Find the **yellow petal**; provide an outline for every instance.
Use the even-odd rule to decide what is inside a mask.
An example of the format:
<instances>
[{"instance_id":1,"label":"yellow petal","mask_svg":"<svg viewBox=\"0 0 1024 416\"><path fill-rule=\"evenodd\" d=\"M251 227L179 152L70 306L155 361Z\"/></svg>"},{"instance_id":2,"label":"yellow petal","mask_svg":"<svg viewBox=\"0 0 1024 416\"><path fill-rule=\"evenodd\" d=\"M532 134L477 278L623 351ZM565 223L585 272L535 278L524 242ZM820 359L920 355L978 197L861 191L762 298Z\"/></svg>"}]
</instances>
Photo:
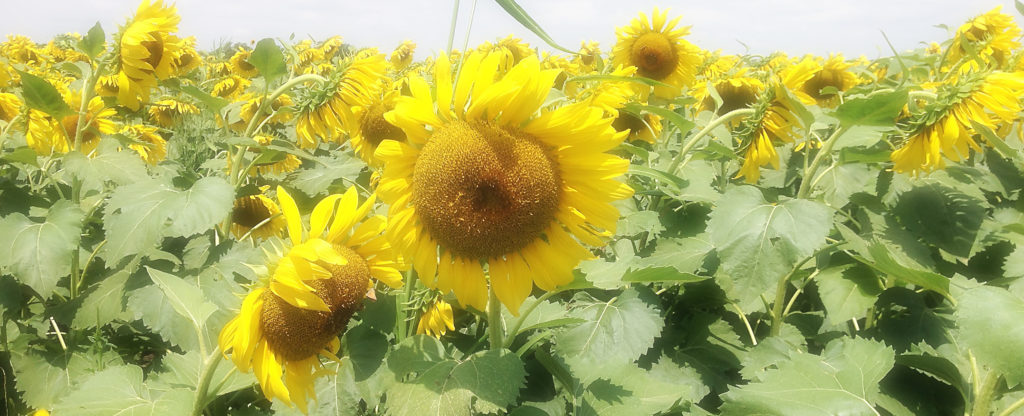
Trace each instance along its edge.
<instances>
[{"instance_id":1,"label":"yellow petal","mask_svg":"<svg viewBox=\"0 0 1024 416\"><path fill-rule=\"evenodd\" d=\"M277 193L282 212L286 219L289 237L293 245L297 245L302 242L303 232L300 215L296 204L294 200L283 187L278 186Z\"/></svg>"}]
</instances>

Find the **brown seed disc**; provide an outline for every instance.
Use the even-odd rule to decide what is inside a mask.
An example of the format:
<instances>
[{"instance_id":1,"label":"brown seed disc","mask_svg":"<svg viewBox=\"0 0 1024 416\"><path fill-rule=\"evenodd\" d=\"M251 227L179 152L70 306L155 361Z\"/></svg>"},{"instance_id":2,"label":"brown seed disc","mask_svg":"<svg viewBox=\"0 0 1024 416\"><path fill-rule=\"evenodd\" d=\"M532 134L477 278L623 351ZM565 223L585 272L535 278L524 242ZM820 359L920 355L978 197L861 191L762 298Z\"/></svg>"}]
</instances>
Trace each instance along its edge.
<instances>
[{"instance_id":1,"label":"brown seed disc","mask_svg":"<svg viewBox=\"0 0 1024 416\"><path fill-rule=\"evenodd\" d=\"M363 136L371 145L375 147L383 141L387 139L399 141L405 141L406 138L404 132L384 119L383 114L391 109L379 104L369 107L360 120L360 128Z\"/></svg>"},{"instance_id":2,"label":"brown seed disc","mask_svg":"<svg viewBox=\"0 0 1024 416\"><path fill-rule=\"evenodd\" d=\"M642 35L636 40L630 51L632 63L636 65L640 76L657 80L664 79L674 72L678 64L678 58L674 46L669 38L661 33L651 32Z\"/></svg>"}]
</instances>

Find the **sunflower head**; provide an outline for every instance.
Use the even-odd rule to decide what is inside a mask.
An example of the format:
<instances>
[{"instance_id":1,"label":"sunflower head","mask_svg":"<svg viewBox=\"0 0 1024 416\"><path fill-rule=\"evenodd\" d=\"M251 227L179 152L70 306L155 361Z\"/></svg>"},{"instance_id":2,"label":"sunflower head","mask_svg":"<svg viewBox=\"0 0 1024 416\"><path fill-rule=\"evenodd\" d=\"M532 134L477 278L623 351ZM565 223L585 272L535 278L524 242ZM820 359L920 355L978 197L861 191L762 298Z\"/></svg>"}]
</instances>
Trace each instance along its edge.
<instances>
[{"instance_id":1,"label":"sunflower head","mask_svg":"<svg viewBox=\"0 0 1024 416\"><path fill-rule=\"evenodd\" d=\"M628 132L627 140L636 141L641 141L654 144L661 133L662 129L661 117L650 113L646 113L638 117L637 115L624 111L619 113L612 125L617 131L624 132Z\"/></svg>"},{"instance_id":2,"label":"sunflower head","mask_svg":"<svg viewBox=\"0 0 1024 416\"><path fill-rule=\"evenodd\" d=\"M540 111L559 71L542 69L536 56L528 56L503 74L501 54L469 53L457 79L453 79L447 54L442 53L434 66L434 90L419 76L410 76L411 97L401 97L385 118L405 132L408 143L384 140L374 153L385 163L378 190L390 207L389 237L399 251L412 260L420 278L430 288L454 292L461 303L484 311L487 300L487 274L497 296L515 314L534 284L548 291L572 280L572 271L582 259L593 257L576 239L598 246L613 232L619 213L609 202L630 196L633 190L613 178L624 173L629 162L604 152L621 143L626 133L616 133L603 109L580 103Z\"/></svg>"},{"instance_id":3,"label":"sunflower head","mask_svg":"<svg viewBox=\"0 0 1024 416\"><path fill-rule=\"evenodd\" d=\"M438 338L447 333L447 331L455 329L454 325L453 310L451 305L442 299L438 298L429 304L422 313L417 326L417 334L426 334Z\"/></svg>"},{"instance_id":4,"label":"sunflower head","mask_svg":"<svg viewBox=\"0 0 1024 416\"><path fill-rule=\"evenodd\" d=\"M37 64L42 62L42 51L38 49L36 44L28 37L21 35L7 35L7 41L0 44L0 56L3 56L13 62L31 65Z\"/></svg>"},{"instance_id":5,"label":"sunflower head","mask_svg":"<svg viewBox=\"0 0 1024 416\"><path fill-rule=\"evenodd\" d=\"M758 79L740 74L714 82L713 86L721 102L717 103L706 87L698 89L694 95L700 100L698 111L714 111L718 114L725 114L738 109L749 107L755 103L764 89L764 83Z\"/></svg>"},{"instance_id":6,"label":"sunflower head","mask_svg":"<svg viewBox=\"0 0 1024 416\"><path fill-rule=\"evenodd\" d=\"M393 70L400 71L408 67L412 62L414 52L416 48L416 44L410 40L404 40L390 55L389 61Z\"/></svg>"},{"instance_id":7,"label":"sunflower head","mask_svg":"<svg viewBox=\"0 0 1024 416\"><path fill-rule=\"evenodd\" d=\"M152 121L161 127L168 128L174 125L177 120L186 115L194 115L199 114L199 109L193 104L173 98L167 98L167 99L156 101L148 108L148 112Z\"/></svg>"},{"instance_id":8,"label":"sunflower head","mask_svg":"<svg viewBox=\"0 0 1024 416\"><path fill-rule=\"evenodd\" d=\"M842 55L834 55L829 57L811 77L805 81L801 87L802 92L813 99L819 105L825 107L835 107L839 102L837 93L828 93L826 89L833 89L838 92L843 92L855 86L859 83L857 76L848 69L852 66L843 59Z\"/></svg>"},{"instance_id":9,"label":"sunflower head","mask_svg":"<svg viewBox=\"0 0 1024 416\"><path fill-rule=\"evenodd\" d=\"M954 63L974 55L998 67L1006 66L1014 50L1022 46L1018 41L1021 35L1021 29L1016 25L1012 16L1001 13L1001 5L982 15L975 17L959 27L949 50L948 63Z\"/></svg>"},{"instance_id":10,"label":"sunflower head","mask_svg":"<svg viewBox=\"0 0 1024 416\"><path fill-rule=\"evenodd\" d=\"M22 102L16 95L9 93L0 93L0 119L6 122L10 122L21 112Z\"/></svg>"},{"instance_id":11,"label":"sunflower head","mask_svg":"<svg viewBox=\"0 0 1024 416\"><path fill-rule=\"evenodd\" d=\"M396 100L400 92L391 87L383 88L383 94L375 97L368 97L369 99L365 104L353 107L353 114L357 123L350 132L350 141L357 154L368 164L375 166L380 164L379 160L375 159L373 154L381 142L385 140L405 141L405 133L384 118L385 113L394 109Z\"/></svg>"},{"instance_id":12,"label":"sunflower head","mask_svg":"<svg viewBox=\"0 0 1024 416\"><path fill-rule=\"evenodd\" d=\"M630 25L617 30L617 42L612 51L613 65L622 67L633 66L637 67L637 75L667 84L655 87L655 94L663 98L673 98L679 94L682 88L690 86L694 82L698 67L703 60L700 55L700 49L684 39L689 33L690 26L675 28L681 16L667 22L668 11L661 12L656 7L650 20L642 13L636 18L632 20Z\"/></svg>"},{"instance_id":13,"label":"sunflower head","mask_svg":"<svg viewBox=\"0 0 1024 416\"><path fill-rule=\"evenodd\" d=\"M175 61L182 52L182 41L171 33L176 32L180 19L173 5L165 6L162 0L158 0L151 4L149 0L143 0L132 19L122 29L116 45L118 72L118 100L120 104L133 110L138 110L140 102L148 101L149 91L156 86L157 79L167 79L176 73Z\"/></svg>"},{"instance_id":14,"label":"sunflower head","mask_svg":"<svg viewBox=\"0 0 1024 416\"><path fill-rule=\"evenodd\" d=\"M735 177L743 177L747 183L757 183L760 177L760 166L771 165L774 169L779 169L779 158L774 146L784 143L789 143L797 141L796 128L802 125L802 121L796 114L794 106L781 84L765 89L754 106L755 113L743 120L740 124L737 135L746 149L743 164Z\"/></svg>"},{"instance_id":15,"label":"sunflower head","mask_svg":"<svg viewBox=\"0 0 1024 416\"><path fill-rule=\"evenodd\" d=\"M120 133L137 142L128 146L135 151L150 165L155 165L161 161L166 157L167 151L166 141L159 134L156 127L141 125L126 125L121 129Z\"/></svg>"},{"instance_id":16,"label":"sunflower head","mask_svg":"<svg viewBox=\"0 0 1024 416\"><path fill-rule=\"evenodd\" d=\"M342 133L356 128L356 119L352 111L353 107L366 106L371 102L372 98L381 94L381 82L385 77L387 65L384 55L379 53L374 49L366 49L342 62L342 69L331 75L329 82L306 90L299 98L296 106L297 110L296 134L299 146L303 148L314 148L322 141L339 143L343 141Z\"/></svg>"},{"instance_id":17,"label":"sunflower head","mask_svg":"<svg viewBox=\"0 0 1024 416\"><path fill-rule=\"evenodd\" d=\"M258 69L253 65L248 62L248 60L251 55L251 51L243 48L239 47L233 56L229 60L231 73L237 76L244 78L251 79L259 75Z\"/></svg>"},{"instance_id":18,"label":"sunflower head","mask_svg":"<svg viewBox=\"0 0 1024 416\"><path fill-rule=\"evenodd\" d=\"M215 96L228 99L233 99L243 94L247 88L251 85L251 81L247 79L235 75L231 75L215 83L211 93Z\"/></svg>"}]
</instances>

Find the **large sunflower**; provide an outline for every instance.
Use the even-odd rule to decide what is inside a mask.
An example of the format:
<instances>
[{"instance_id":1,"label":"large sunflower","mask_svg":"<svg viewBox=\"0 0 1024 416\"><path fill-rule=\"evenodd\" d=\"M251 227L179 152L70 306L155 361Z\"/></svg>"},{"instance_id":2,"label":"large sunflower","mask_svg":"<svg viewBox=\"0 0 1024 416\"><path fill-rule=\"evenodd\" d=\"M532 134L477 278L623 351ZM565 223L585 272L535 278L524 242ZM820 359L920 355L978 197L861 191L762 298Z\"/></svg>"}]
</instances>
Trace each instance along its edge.
<instances>
[{"instance_id":1,"label":"large sunflower","mask_svg":"<svg viewBox=\"0 0 1024 416\"><path fill-rule=\"evenodd\" d=\"M488 300L486 273L499 300L515 313L534 285L548 291L573 280L572 272L579 262L593 255L575 239L599 247L614 230L620 213L609 202L631 196L632 188L614 179L626 172L629 162L605 152L621 143L626 133L616 133L603 109L580 103L540 112L558 71L541 69L537 58L531 55L499 77L500 55L471 53L463 63L458 79L453 80L448 55L442 52L434 66L434 90L419 76L410 76L411 97L400 97L395 109L384 117L405 132L408 144L385 139L375 152L385 165L377 192L390 204L388 234L396 248L411 260L425 286L446 292L452 289L460 302L484 311Z\"/></svg>"},{"instance_id":2,"label":"large sunflower","mask_svg":"<svg viewBox=\"0 0 1024 416\"><path fill-rule=\"evenodd\" d=\"M243 300L239 314L225 325L219 336L219 346L243 373L253 370L268 401L276 398L291 406L296 406L305 413L309 396L315 399L314 382L321 364L320 355L335 359L340 343L338 336L344 331L350 318L361 306L372 277L392 287L400 287L402 283L400 270L402 266L393 255L390 245L381 234L385 227L385 219L379 215L364 219L374 203L373 196L359 205L356 190L352 187L343 195L331 195L317 204L311 215L309 229L303 226L297 206L289 194L278 186L278 196L292 246L272 267L269 283L250 292Z\"/></svg>"},{"instance_id":3,"label":"large sunflower","mask_svg":"<svg viewBox=\"0 0 1024 416\"><path fill-rule=\"evenodd\" d=\"M642 13L636 18L632 20L630 26L622 27L617 30L617 42L613 48L612 55L613 65L617 67L635 66L639 69L636 75L669 84L656 86L654 91L657 96L664 98L673 98L679 95L682 88L690 85L694 82L698 68L703 61L699 48L682 38L689 34L690 26L675 28L681 16L666 23L669 11L660 12L656 7L649 22L646 15Z\"/></svg>"},{"instance_id":4,"label":"large sunflower","mask_svg":"<svg viewBox=\"0 0 1024 416\"><path fill-rule=\"evenodd\" d=\"M237 239L249 235L256 239L266 239L272 237L279 236L286 226L286 219L282 216L279 205L264 194L269 187L261 187L259 194L244 196L235 199L232 214L231 232Z\"/></svg>"},{"instance_id":5,"label":"large sunflower","mask_svg":"<svg viewBox=\"0 0 1024 416\"><path fill-rule=\"evenodd\" d=\"M157 79L165 79L175 74L175 60L180 55L182 47L181 40L170 33L176 32L180 19L174 6L164 6L163 0L157 0L152 4L147 0L143 0L135 15L123 29L118 44L118 100L120 104L133 110L138 110L141 101L148 101L150 89L157 86Z\"/></svg>"},{"instance_id":6,"label":"large sunflower","mask_svg":"<svg viewBox=\"0 0 1024 416\"><path fill-rule=\"evenodd\" d=\"M66 153L72 150L74 146L75 134L80 117L77 113L66 116L58 120L37 110L28 110L28 126L25 137L28 145L40 155L49 155L53 153ZM92 97L87 106L81 139L81 151L86 154L91 153L98 146L101 136L112 134L117 131L117 124L111 119L117 114L114 109L106 107L101 97ZM81 101L80 91L69 91L63 94L65 101L73 108L79 108Z\"/></svg>"},{"instance_id":7,"label":"large sunflower","mask_svg":"<svg viewBox=\"0 0 1024 416\"><path fill-rule=\"evenodd\" d=\"M352 107L366 104L379 88L380 81L384 76L388 65L383 55L374 50L367 50L359 53L348 62L345 70L333 76L329 82L319 88L310 89L299 101L295 128L299 147L304 148L315 148L320 141L335 142L342 142L342 132L353 127L355 122Z\"/></svg>"}]
</instances>

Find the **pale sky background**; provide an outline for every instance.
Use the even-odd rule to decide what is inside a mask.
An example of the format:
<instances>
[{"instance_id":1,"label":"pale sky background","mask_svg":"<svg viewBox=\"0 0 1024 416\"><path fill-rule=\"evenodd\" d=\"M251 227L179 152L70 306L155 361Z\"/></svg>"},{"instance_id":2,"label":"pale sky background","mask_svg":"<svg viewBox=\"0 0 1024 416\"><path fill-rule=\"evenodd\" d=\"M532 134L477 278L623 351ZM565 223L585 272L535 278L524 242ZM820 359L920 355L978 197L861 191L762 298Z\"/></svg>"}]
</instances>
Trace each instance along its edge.
<instances>
[{"instance_id":1,"label":"pale sky background","mask_svg":"<svg viewBox=\"0 0 1024 416\"><path fill-rule=\"evenodd\" d=\"M726 53L744 53L746 43L750 53L765 54L778 49L793 55L808 53L823 55L837 51L849 56L866 55L869 59L891 55L879 30L884 30L899 52L922 47L920 43L948 39L947 31L934 25L945 24L954 29L968 19L1000 5L1021 24L1022 20L1011 0L817 0L731 0L701 1L519 0L519 4L559 43L575 51L583 40L599 41L606 54L615 42L615 27L627 25L641 10L649 14L654 7L669 8L671 16L682 15L681 24L693 26L688 40L705 49L720 49ZM375 46L387 52L406 38L418 43L416 60L443 49L447 43L453 0L292 0L176 0L177 9L182 18L178 33L182 36L195 36L205 50L226 40L247 41L267 37L324 39L333 35L341 35L344 41L359 47ZM41 43L62 32L85 32L98 20L109 36L135 12L139 0L0 0L0 35L24 34ZM512 34L544 50L549 49L542 41L520 25L491 0L478 1L469 40L470 46ZM462 49L473 0L462 0L459 24L456 32L455 48Z\"/></svg>"}]
</instances>

